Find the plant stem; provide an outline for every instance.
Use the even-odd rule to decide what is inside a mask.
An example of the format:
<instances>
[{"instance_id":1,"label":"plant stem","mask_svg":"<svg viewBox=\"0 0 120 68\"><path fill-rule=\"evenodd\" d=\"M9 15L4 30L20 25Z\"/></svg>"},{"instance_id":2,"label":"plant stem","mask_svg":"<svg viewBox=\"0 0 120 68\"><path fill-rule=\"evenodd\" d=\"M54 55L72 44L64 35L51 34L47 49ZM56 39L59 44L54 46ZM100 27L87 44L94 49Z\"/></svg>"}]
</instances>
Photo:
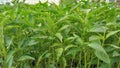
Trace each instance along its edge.
<instances>
[{"instance_id":1,"label":"plant stem","mask_svg":"<svg viewBox=\"0 0 120 68\"><path fill-rule=\"evenodd\" d=\"M99 68L100 62L99 64L100 60L98 58L97 64L97 68Z\"/></svg>"},{"instance_id":2,"label":"plant stem","mask_svg":"<svg viewBox=\"0 0 120 68\"><path fill-rule=\"evenodd\" d=\"M86 53L84 51L85 56L84 54L84 68L87 68L86 56Z\"/></svg>"},{"instance_id":3,"label":"plant stem","mask_svg":"<svg viewBox=\"0 0 120 68\"><path fill-rule=\"evenodd\" d=\"M120 68L120 63L119 61L118 66L117 68Z\"/></svg>"},{"instance_id":4,"label":"plant stem","mask_svg":"<svg viewBox=\"0 0 120 68\"><path fill-rule=\"evenodd\" d=\"M81 67L81 52L79 55L79 60L77 61L79 61L77 65L77 67Z\"/></svg>"}]
</instances>

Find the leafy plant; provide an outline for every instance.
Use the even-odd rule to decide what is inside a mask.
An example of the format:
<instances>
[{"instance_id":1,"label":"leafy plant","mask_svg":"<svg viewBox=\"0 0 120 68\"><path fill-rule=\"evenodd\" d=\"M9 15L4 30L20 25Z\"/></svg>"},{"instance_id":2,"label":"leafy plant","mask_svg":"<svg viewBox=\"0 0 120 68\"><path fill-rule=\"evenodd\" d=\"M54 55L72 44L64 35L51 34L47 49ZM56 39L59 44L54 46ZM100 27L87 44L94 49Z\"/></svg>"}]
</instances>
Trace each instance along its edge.
<instances>
[{"instance_id":1,"label":"leafy plant","mask_svg":"<svg viewBox=\"0 0 120 68\"><path fill-rule=\"evenodd\" d=\"M119 6L118 6L114 3L96 2L82 1L78 3L73 0L71 1L67 0L65 1L63 0L59 6L52 4L49 7L47 3L41 4L43 3L41 3L34 5L30 5L22 3L16 3L12 6L6 5L0 5L0 58L0 63L2 67L3 68L107 68L105 67L111 68L115 67L119 68L120 66L120 60L119 62L120 54L120 11Z\"/></svg>"}]
</instances>

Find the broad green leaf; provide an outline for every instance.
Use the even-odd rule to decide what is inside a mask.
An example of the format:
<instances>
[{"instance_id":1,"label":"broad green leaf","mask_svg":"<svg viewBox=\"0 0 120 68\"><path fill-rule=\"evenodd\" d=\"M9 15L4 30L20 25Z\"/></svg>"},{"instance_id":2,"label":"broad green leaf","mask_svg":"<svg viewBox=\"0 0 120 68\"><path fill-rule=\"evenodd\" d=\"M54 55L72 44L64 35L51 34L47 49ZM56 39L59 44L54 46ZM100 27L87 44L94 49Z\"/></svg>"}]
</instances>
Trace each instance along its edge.
<instances>
[{"instance_id":1,"label":"broad green leaf","mask_svg":"<svg viewBox=\"0 0 120 68\"><path fill-rule=\"evenodd\" d=\"M59 19L56 23L57 24L64 20L68 18L69 15L66 14L65 16Z\"/></svg>"},{"instance_id":2,"label":"broad green leaf","mask_svg":"<svg viewBox=\"0 0 120 68\"><path fill-rule=\"evenodd\" d=\"M55 43L50 47L57 47L61 46L61 43Z\"/></svg>"},{"instance_id":3,"label":"broad green leaf","mask_svg":"<svg viewBox=\"0 0 120 68\"><path fill-rule=\"evenodd\" d=\"M30 40L28 43L29 46L31 46L36 44L39 43L34 40Z\"/></svg>"},{"instance_id":4,"label":"broad green leaf","mask_svg":"<svg viewBox=\"0 0 120 68\"><path fill-rule=\"evenodd\" d=\"M106 36L106 39L115 34L119 32L120 32L120 30L116 30L118 31L113 31L109 32Z\"/></svg>"},{"instance_id":5,"label":"broad green leaf","mask_svg":"<svg viewBox=\"0 0 120 68\"><path fill-rule=\"evenodd\" d=\"M83 45L84 43L84 42L81 37L77 36L79 35L74 34L75 38L78 38L76 40L79 45Z\"/></svg>"},{"instance_id":6,"label":"broad green leaf","mask_svg":"<svg viewBox=\"0 0 120 68\"><path fill-rule=\"evenodd\" d=\"M23 68L31 68L31 64L25 63L24 62Z\"/></svg>"},{"instance_id":7,"label":"broad green leaf","mask_svg":"<svg viewBox=\"0 0 120 68\"><path fill-rule=\"evenodd\" d=\"M35 58L31 56L27 55L25 55L21 56L18 60L18 61L22 61L31 60L35 60Z\"/></svg>"},{"instance_id":8,"label":"broad green leaf","mask_svg":"<svg viewBox=\"0 0 120 68\"><path fill-rule=\"evenodd\" d=\"M11 44L12 44L12 38L6 37L5 38L6 45L8 50L9 49Z\"/></svg>"},{"instance_id":9,"label":"broad green leaf","mask_svg":"<svg viewBox=\"0 0 120 68\"><path fill-rule=\"evenodd\" d=\"M88 30L88 32L104 32L109 28L102 26L97 26L99 27L94 26L94 27Z\"/></svg>"},{"instance_id":10,"label":"broad green leaf","mask_svg":"<svg viewBox=\"0 0 120 68\"><path fill-rule=\"evenodd\" d=\"M8 68L12 68L12 65L14 61L13 62L14 54L16 51L15 50L11 50L8 54L7 58L6 59L5 64L7 67Z\"/></svg>"},{"instance_id":11,"label":"broad green leaf","mask_svg":"<svg viewBox=\"0 0 120 68\"><path fill-rule=\"evenodd\" d=\"M76 57L75 56L80 50L80 49L76 47L77 48L73 48L69 49L69 50L66 55L67 56L68 55L72 55L72 57Z\"/></svg>"},{"instance_id":12,"label":"broad green leaf","mask_svg":"<svg viewBox=\"0 0 120 68\"><path fill-rule=\"evenodd\" d=\"M97 42L93 42L87 45L95 50L95 54L100 60L104 61L104 62L109 64L110 62L109 56L108 55L104 49L101 45L101 44Z\"/></svg>"},{"instance_id":13,"label":"broad green leaf","mask_svg":"<svg viewBox=\"0 0 120 68\"><path fill-rule=\"evenodd\" d=\"M9 61L8 66L7 68L12 68L13 60L13 56L11 56Z\"/></svg>"},{"instance_id":14,"label":"broad green leaf","mask_svg":"<svg viewBox=\"0 0 120 68\"><path fill-rule=\"evenodd\" d=\"M56 33L55 35L60 41L61 42L62 42L63 36L62 37L61 33Z\"/></svg>"},{"instance_id":15,"label":"broad green leaf","mask_svg":"<svg viewBox=\"0 0 120 68\"><path fill-rule=\"evenodd\" d=\"M63 67L61 68L66 68L67 64L67 61L65 57L62 57L62 61Z\"/></svg>"},{"instance_id":16,"label":"broad green leaf","mask_svg":"<svg viewBox=\"0 0 120 68\"><path fill-rule=\"evenodd\" d=\"M112 56L115 57L116 57L120 56L119 52L115 51L114 51Z\"/></svg>"},{"instance_id":17,"label":"broad green leaf","mask_svg":"<svg viewBox=\"0 0 120 68\"><path fill-rule=\"evenodd\" d=\"M46 53L48 54L45 54L44 58L48 58L53 54L50 53Z\"/></svg>"},{"instance_id":18,"label":"broad green leaf","mask_svg":"<svg viewBox=\"0 0 120 68\"><path fill-rule=\"evenodd\" d=\"M68 41L73 41L77 38L75 37L69 37L65 39L66 43Z\"/></svg>"},{"instance_id":19,"label":"broad green leaf","mask_svg":"<svg viewBox=\"0 0 120 68\"><path fill-rule=\"evenodd\" d=\"M3 59L1 57L0 59L0 63L3 63Z\"/></svg>"},{"instance_id":20,"label":"broad green leaf","mask_svg":"<svg viewBox=\"0 0 120 68\"><path fill-rule=\"evenodd\" d=\"M57 61L59 61L59 59L61 56L63 52L63 48L57 48L56 50L55 48L56 56Z\"/></svg>"},{"instance_id":21,"label":"broad green leaf","mask_svg":"<svg viewBox=\"0 0 120 68\"><path fill-rule=\"evenodd\" d=\"M9 52L6 59L5 63L8 64L10 62L11 58L12 57L13 57L15 52L17 51L14 50L13 50L9 51Z\"/></svg>"},{"instance_id":22,"label":"broad green leaf","mask_svg":"<svg viewBox=\"0 0 120 68\"><path fill-rule=\"evenodd\" d=\"M66 29L70 26L69 25L65 25L58 30L59 31L61 31Z\"/></svg>"},{"instance_id":23,"label":"broad green leaf","mask_svg":"<svg viewBox=\"0 0 120 68\"><path fill-rule=\"evenodd\" d=\"M88 46L98 51L101 51L105 53L105 51L103 47L102 47L100 43L96 42L91 42L93 43L88 44Z\"/></svg>"},{"instance_id":24,"label":"broad green leaf","mask_svg":"<svg viewBox=\"0 0 120 68\"><path fill-rule=\"evenodd\" d=\"M100 39L100 37L96 35L93 35L89 37L89 41L101 40Z\"/></svg>"},{"instance_id":25,"label":"broad green leaf","mask_svg":"<svg viewBox=\"0 0 120 68\"><path fill-rule=\"evenodd\" d=\"M56 68L54 64L48 64L48 67L46 68Z\"/></svg>"},{"instance_id":26,"label":"broad green leaf","mask_svg":"<svg viewBox=\"0 0 120 68\"><path fill-rule=\"evenodd\" d=\"M100 66L100 68L111 68L111 65L109 64L102 63Z\"/></svg>"}]
</instances>

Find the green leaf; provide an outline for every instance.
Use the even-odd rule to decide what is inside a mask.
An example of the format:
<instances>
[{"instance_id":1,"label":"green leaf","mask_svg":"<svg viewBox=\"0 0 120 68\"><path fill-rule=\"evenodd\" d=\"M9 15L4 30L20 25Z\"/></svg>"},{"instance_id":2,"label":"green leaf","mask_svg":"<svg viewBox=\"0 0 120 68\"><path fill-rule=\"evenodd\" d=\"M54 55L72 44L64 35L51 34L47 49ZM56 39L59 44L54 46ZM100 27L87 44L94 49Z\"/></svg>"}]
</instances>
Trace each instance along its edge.
<instances>
[{"instance_id":1,"label":"green leaf","mask_svg":"<svg viewBox=\"0 0 120 68\"><path fill-rule=\"evenodd\" d=\"M57 62L61 56L63 52L63 48L57 48L56 50L55 48L56 56Z\"/></svg>"},{"instance_id":2,"label":"green leaf","mask_svg":"<svg viewBox=\"0 0 120 68\"><path fill-rule=\"evenodd\" d=\"M39 43L34 40L30 40L28 43L29 46L31 46L36 44Z\"/></svg>"},{"instance_id":3,"label":"green leaf","mask_svg":"<svg viewBox=\"0 0 120 68\"><path fill-rule=\"evenodd\" d=\"M116 51L114 51L112 56L115 57L120 56L120 54Z\"/></svg>"},{"instance_id":4,"label":"green leaf","mask_svg":"<svg viewBox=\"0 0 120 68\"><path fill-rule=\"evenodd\" d=\"M99 27L94 26L94 27L87 31L90 32L104 32L109 28L102 26L97 26Z\"/></svg>"},{"instance_id":5,"label":"green leaf","mask_svg":"<svg viewBox=\"0 0 120 68\"><path fill-rule=\"evenodd\" d=\"M18 60L18 61L22 61L31 60L35 60L35 58L28 55L25 55L21 56Z\"/></svg>"},{"instance_id":6,"label":"green leaf","mask_svg":"<svg viewBox=\"0 0 120 68\"><path fill-rule=\"evenodd\" d=\"M100 37L96 35L93 35L89 37L89 41L101 40L100 39Z\"/></svg>"},{"instance_id":7,"label":"green leaf","mask_svg":"<svg viewBox=\"0 0 120 68\"><path fill-rule=\"evenodd\" d=\"M43 54L39 56L38 60L37 61L36 65L40 65L39 64L43 58L43 57L47 52L48 54L48 50L47 49L44 53L43 51Z\"/></svg>"},{"instance_id":8,"label":"green leaf","mask_svg":"<svg viewBox=\"0 0 120 68\"><path fill-rule=\"evenodd\" d=\"M6 37L5 36L5 40L6 44L8 50L9 49L12 43L12 38Z\"/></svg>"},{"instance_id":9,"label":"green leaf","mask_svg":"<svg viewBox=\"0 0 120 68\"><path fill-rule=\"evenodd\" d=\"M53 54L50 53L46 53L48 54L45 54L44 58L48 58Z\"/></svg>"},{"instance_id":10,"label":"green leaf","mask_svg":"<svg viewBox=\"0 0 120 68\"><path fill-rule=\"evenodd\" d=\"M102 63L100 67L101 68L111 68L111 65L109 64Z\"/></svg>"},{"instance_id":11,"label":"green leaf","mask_svg":"<svg viewBox=\"0 0 120 68\"><path fill-rule=\"evenodd\" d=\"M75 39L76 37L76 42L80 45L84 45L84 42L82 38L75 34L74 35Z\"/></svg>"},{"instance_id":12,"label":"green leaf","mask_svg":"<svg viewBox=\"0 0 120 68\"><path fill-rule=\"evenodd\" d=\"M66 53L66 57L68 55L70 55L74 58L76 54L80 51L80 48L76 48L78 47L74 48L68 49L70 50Z\"/></svg>"},{"instance_id":13,"label":"green leaf","mask_svg":"<svg viewBox=\"0 0 120 68\"><path fill-rule=\"evenodd\" d=\"M120 49L120 47L113 44L110 45L110 46L116 49Z\"/></svg>"},{"instance_id":14,"label":"green leaf","mask_svg":"<svg viewBox=\"0 0 120 68\"><path fill-rule=\"evenodd\" d=\"M65 51L69 49L70 48L77 47L74 45L69 45L65 47Z\"/></svg>"},{"instance_id":15,"label":"green leaf","mask_svg":"<svg viewBox=\"0 0 120 68\"><path fill-rule=\"evenodd\" d=\"M120 32L120 30L116 30L118 31L113 31L109 32L106 36L106 39L115 34L119 32Z\"/></svg>"},{"instance_id":16,"label":"green leaf","mask_svg":"<svg viewBox=\"0 0 120 68\"><path fill-rule=\"evenodd\" d=\"M8 68L12 68L13 61L14 55L14 54L16 51L15 50L11 50L8 54L6 59L5 64L7 67Z\"/></svg>"},{"instance_id":17,"label":"green leaf","mask_svg":"<svg viewBox=\"0 0 120 68\"><path fill-rule=\"evenodd\" d=\"M11 50L11 52L10 50L7 56L6 61L5 61L7 65L10 61L11 59L11 57L15 56L13 55L16 51L15 50Z\"/></svg>"},{"instance_id":18,"label":"green leaf","mask_svg":"<svg viewBox=\"0 0 120 68\"><path fill-rule=\"evenodd\" d=\"M61 31L68 28L69 26L70 25L65 25L58 30L59 31Z\"/></svg>"},{"instance_id":19,"label":"green leaf","mask_svg":"<svg viewBox=\"0 0 120 68\"><path fill-rule=\"evenodd\" d=\"M0 59L0 63L3 63L3 59L1 57Z\"/></svg>"},{"instance_id":20,"label":"green leaf","mask_svg":"<svg viewBox=\"0 0 120 68\"><path fill-rule=\"evenodd\" d=\"M67 64L67 59L66 61L65 57L60 58L62 59L62 60L63 67L61 68L66 68Z\"/></svg>"},{"instance_id":21,"label":"green leaf","mask_svg":"<svg viewBox=\"0 0 120 68\"><path fill-rule=\"evenodd\" d=\"M11 56L9 61L8 68L12 68L13 60L13 56Z\"/></svg>"},{"instance_id":22,"label":"green leaf","mask_svg":"<svg viewBox=\"0 0 120 68\"><path fill-rule=\"evenodd\" d=\"M60 41L61 42L62 42L63 36L62 37L61 33L56 33L55 35Z\"/></svg>"},{"instance_id":23,"label":"green leaf","mask_svg":"<svg viewBox=\"0 0 120 68\"><path fill-rule=\"evenodd\" d=\"M101 44L97 42L93 42L87 45L95 50L95 54L100 60L104 61L104 62L109 64L110 62L109 56L108 55L104 49L101 45Z\"/></svg>"},{"instance_id":24,"label":"green leaf","mask_svg":"<svg viewBox=\"0 0 120 68\"><path fill-rule=\"evenodd\" d=\"M47 68L56 68L54 64L49 64Z\"/></svg>"}]
</instances>

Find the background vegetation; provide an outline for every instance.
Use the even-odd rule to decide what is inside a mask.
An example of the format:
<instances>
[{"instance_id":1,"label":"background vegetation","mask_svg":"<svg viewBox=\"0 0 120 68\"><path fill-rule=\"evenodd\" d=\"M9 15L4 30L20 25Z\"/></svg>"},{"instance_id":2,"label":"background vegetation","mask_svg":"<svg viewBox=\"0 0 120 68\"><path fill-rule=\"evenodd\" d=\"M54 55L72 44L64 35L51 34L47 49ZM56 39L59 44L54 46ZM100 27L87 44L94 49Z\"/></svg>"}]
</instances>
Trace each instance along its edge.
<instances>
[{"instance_id":1,"label":"background vegetation","mask_svg":"<svg viewBox=\"0 0 120 68\"><path fill-rule=\"evenodd\" d=\"M41 3L34 5L30 5L14 2L14 6L4 5L0 5L0 61L2 68L120 68L120 15L120 7L118 6L114 3L96 2L98 3L94 2L83 1L78 3L73 0L69 1L65 0L58 6L51 4L49 7L47 3L41 4Z\"/></svg>"}]
</instances>

